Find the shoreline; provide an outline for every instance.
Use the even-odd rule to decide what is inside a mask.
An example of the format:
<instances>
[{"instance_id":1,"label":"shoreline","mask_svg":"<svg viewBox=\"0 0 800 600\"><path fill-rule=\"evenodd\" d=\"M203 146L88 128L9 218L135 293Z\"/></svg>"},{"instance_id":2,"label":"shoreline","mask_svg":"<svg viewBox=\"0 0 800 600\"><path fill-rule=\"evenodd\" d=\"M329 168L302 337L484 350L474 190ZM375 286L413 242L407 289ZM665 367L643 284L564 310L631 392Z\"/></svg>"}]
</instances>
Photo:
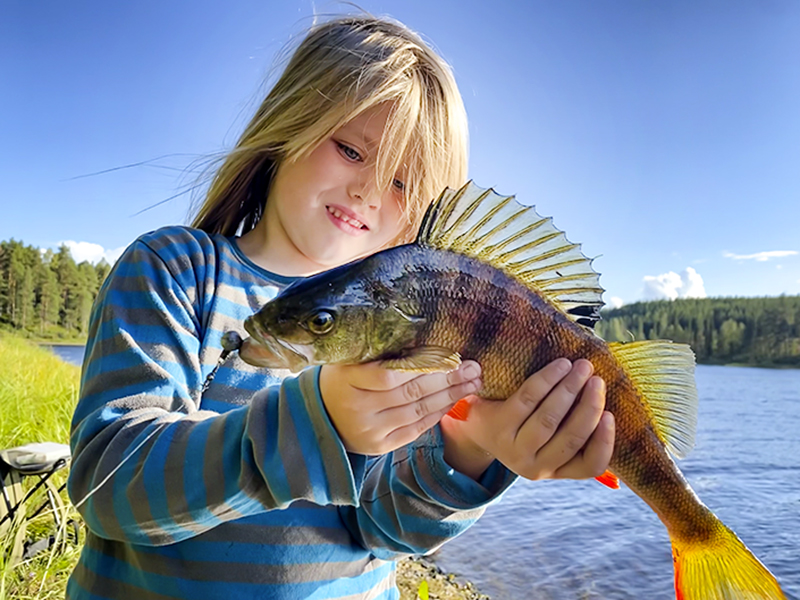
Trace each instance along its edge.
<instances>
[{"instance_id":1,"label":"shoreline","mask_svg":"<svg viewBox=\"0 0 800 600\"><path fill-rule=\"evenodd\" d=\"M418 600L417 592L422 581L428 581L429 597L439 600L491 600L489 596L481 593L472 582L466 580L461 576L443 571L439 566L427 556L407 558L397 562L397 587L400 592L400 600Z\"/></svg>"}]
</instances>

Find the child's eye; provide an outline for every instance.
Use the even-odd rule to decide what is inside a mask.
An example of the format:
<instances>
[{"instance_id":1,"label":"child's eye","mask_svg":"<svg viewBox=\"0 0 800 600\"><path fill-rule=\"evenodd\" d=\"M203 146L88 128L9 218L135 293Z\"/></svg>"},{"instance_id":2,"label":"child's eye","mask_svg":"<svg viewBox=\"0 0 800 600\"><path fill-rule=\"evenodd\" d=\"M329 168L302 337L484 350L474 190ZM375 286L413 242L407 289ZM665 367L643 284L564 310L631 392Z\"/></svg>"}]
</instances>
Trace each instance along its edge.
<instances>
[{"instance_id":1,"label":"child's eye","mask_svg":"<svg viewBox=\"0 0 800 600\"><path fill-rule=\"evenodd\" d=\"M400 191L404 191L405 189L405 183L398 179L394 179L392 183L395 188Z\"/></svg>"},{"instance_id":2,"label":"child's eye","mask_svg":"<svg viewBox=\"0 0 800 600\"><path fill-rule=\"evenodd\" d=\"M348 159L356 161L361 161L361 155L356 150L349 146L345 144L340 142L335 142L340 150Z\"/></svg>"}]
</instances>

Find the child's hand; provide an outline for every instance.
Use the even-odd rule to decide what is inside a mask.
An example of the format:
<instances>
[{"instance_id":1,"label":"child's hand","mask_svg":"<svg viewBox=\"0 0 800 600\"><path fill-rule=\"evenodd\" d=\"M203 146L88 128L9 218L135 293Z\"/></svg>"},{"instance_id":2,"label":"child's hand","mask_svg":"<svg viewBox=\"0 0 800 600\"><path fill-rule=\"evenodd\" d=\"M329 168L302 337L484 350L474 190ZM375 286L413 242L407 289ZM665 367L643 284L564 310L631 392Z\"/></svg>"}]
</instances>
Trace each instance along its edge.
<instances>
[{"instance_id":1,"label":"child's hand","mask_svg":"<svg viewBox=\"0 0 800 600\"><path fill-rule=\"evenodd\" d=\"M355 365L324 365L320 374L320 390L326 409L347 450L355 453L373 455L384 454L411 442L441 419L459 399L476 391L480 386L480 366L475 361L464 361L458 370L446 373L417 374L384 369L378 362Z\"/></svg>"},{"instance_id":2,"label":"child's hand","mask_svg":"<svg viewBox=\"0 0 800 600\"><path fill-rule=\"evenodd\" d=\"M614 448L614 419L612 414L605 411L605 385L602 379L592 376L593 368L591 362L580 359L572 365L567 359L558 359L527 379L516 393L502 403L472 398L468 418L464 421L445 418L441 425L446 444L444 457L452 467L477 479L495 457L512 471L528 479L566 478L583 479L601 475L608 466Z\"/></svg>"}]
</instances>

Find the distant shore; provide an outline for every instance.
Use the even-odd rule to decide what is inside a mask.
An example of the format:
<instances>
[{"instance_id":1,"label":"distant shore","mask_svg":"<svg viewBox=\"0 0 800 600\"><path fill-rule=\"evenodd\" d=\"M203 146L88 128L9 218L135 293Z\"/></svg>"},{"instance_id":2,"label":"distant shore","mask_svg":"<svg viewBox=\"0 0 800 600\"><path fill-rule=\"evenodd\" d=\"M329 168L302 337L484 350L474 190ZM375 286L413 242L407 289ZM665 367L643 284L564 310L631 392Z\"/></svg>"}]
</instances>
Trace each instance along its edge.
<instances>
[{"instance_id":1,"label":"distant shore","mask_svg":"<svg viewBox=\"0 0 800 600\"><path fill-rule=\"evenodd\" d=\"M7 335L22 339L40 345L66 345L81 346L86 345L88 338L84 335L77 335L71 334L68 330L61 328L50 328L55 329L54 333L48 334L35 333L27 330L14 328L6 324L0 324L0 335Z\"/></svg>"},{"instance_id":2,"label":"distant shore","mask_svg":"<svg viewBox=\"0 0 800 600\"><path fill-rule=\"evenodd\" d=\"M28 341L41 346L69 346L84 347L88 340L61 340L45 339L29 338Z\"/></svg>"}]
</instances>

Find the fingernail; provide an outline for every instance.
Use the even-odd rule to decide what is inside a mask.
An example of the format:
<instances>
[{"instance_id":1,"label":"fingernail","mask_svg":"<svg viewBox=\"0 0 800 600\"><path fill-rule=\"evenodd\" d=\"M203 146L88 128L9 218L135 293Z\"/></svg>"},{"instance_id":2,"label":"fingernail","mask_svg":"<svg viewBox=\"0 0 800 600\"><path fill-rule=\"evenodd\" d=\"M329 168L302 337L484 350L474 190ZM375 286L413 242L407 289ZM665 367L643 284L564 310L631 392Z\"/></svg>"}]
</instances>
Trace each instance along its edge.
<instances>
[{"instance_id":1,"label":"fingernail","mask_svg":"<svg viewBox=\"0 0 800 600\"><path fill-rule=\"evenodd\" d=\"M553 367L559 375L564 375L569 372L572 367L572 362L565 358L560 358L553 363Z\"/></svg>"},{"instance_id":2,"label":"fingernail","mask_svg":"<svg viewBox=\"0 0 800 600\"><path fill-rule=\"evenodd\" d=\"M468 380L477 378L481 374L480 367L475 363L468 363L461 371L464 378Z\"/></svg>"},{"instance_id":3,"label":"fingernail","mask_svg":"<svg viewBox=\"0 0 800 600\"><path fill-rule=\"evenodd\" d=\"M586 385L591 385L593 389L599 392L603 392L605 388L605 381L601 378L597 376L593 376Z\"/></svg>"},{"instance_id":4,"label":"fingernail","mask_svg":"<svg viewBox=\"0 0 800 600\"><path fill-rule=\"evenodd\" d=\"M482 383L480 380L473 379L466 384L466 389L468 390L468 394L476 391L481 387Z\"/></svg>"},{"instance_id":5,"label":"fingernail","mask_svg":"<svg viewBox=\"0 0 800 600\"><path fill-rule=\"evenodd\" d=\"M587 361L580 361L576 363L575 368L576 374L584 377L588 377L593 371L593 366Z\"/></svg>"}]
</instances>

